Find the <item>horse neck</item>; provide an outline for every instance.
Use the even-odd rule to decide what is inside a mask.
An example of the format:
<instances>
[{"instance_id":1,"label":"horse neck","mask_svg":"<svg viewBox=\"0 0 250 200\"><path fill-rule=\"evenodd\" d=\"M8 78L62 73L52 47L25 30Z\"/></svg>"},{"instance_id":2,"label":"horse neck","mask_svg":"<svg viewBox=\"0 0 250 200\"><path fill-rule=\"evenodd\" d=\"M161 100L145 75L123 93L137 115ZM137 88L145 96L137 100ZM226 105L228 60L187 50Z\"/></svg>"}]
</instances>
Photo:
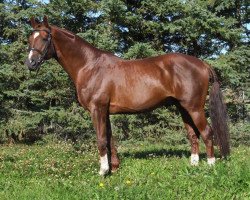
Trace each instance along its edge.
<instances>
[{"instance_id":1,"label":"horse neck","mask_svg":"<svg viewBox=\"0 0 250 200\"><path fill-rule=\"evenodd\" d=\"M89 67L94 67L94 61L100 56L101 52L101 51L97 49L74 34L62 29L55 27L51 27L52 36L53 40L53 45L54 45L57 57L57 61L61 64L64 69L69 75L75 84L76 84L78 72L83 69L88 70Z\"/></svg>"}]
</instances>

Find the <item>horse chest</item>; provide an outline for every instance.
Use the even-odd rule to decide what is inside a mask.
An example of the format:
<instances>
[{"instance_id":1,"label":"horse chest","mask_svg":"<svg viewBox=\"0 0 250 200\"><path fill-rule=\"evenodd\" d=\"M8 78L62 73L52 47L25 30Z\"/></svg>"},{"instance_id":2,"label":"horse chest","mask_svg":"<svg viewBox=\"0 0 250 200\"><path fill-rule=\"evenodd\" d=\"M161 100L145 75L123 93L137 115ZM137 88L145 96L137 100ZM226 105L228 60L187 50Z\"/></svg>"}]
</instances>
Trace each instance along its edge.
<instances>
[{"instance_id":1,"label":"horse chest","mask_svg":"<svg viewBox=\"0 0 250 200\"><path fill-rule=\"evenodd\" d=\"M89 108L90 99L91 95L90 89L86 88L80 88L82 89L77 89L77 92L78 100L82 107L87 110L91 110Z\"/></svg>"}]
</instances>

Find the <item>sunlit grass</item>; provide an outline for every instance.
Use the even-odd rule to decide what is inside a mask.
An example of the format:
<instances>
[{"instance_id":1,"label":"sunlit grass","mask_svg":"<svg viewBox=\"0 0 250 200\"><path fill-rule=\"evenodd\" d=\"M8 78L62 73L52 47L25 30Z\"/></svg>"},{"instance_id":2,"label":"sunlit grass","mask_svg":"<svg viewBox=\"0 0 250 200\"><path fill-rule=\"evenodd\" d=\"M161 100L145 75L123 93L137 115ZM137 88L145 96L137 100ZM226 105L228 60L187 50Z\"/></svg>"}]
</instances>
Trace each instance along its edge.
<instances>
[{"instance_id":1,"label":"sunlit grass","mask_svg":"<svg viewBox=\"0 0 250 200\"><path fill-rule=\"evenodd\" d=\"M234 149L231 158L227 161L219 159L214 167L209 167L206 163L206 159L202 158L198 167L193 167L189 165L189 145L168 146L163 143L141 142L128 141L120 143L119 154L122 162L119 171L111 175L104 178L98 175L98 168L99 166L97 150L90 145L86 148L75 148L72 144L63 142L57 142L39 145L23 145L1 146L0 153L0 199L250 199L250 172L249 168L250 164L249 158L250 152L249 148L245 146L240 146Z\"/></svg>"}]
</instances>

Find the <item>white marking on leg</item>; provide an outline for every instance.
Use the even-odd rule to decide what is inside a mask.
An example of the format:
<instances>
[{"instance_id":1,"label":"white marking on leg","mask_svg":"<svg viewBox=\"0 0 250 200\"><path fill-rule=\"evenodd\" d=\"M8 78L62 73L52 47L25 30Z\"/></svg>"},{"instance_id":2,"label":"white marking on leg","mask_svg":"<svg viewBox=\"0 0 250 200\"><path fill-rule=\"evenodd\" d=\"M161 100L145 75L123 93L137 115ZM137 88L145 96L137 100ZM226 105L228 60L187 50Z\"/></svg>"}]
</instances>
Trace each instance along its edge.
<instances>
[{"instance_id":1,"label":"white marking on leg","mask_svg":"<svg viewBox=\"0 0 250 200\"><path fill-rule=\"evenodd\" d=\"M34 39L39 36L40 33L39 32L35 32L34 35Z\"/></svg>"},{"instance_id":2,"label":"white marking on leg","mask_svg":"<svg viewBox=\"0 0 250 200\"><path fill-rule=\"evenodd\" d=\"M196 166L198 165L199 161L199 155L197 154L191 154L191 165Z\"/></svg>"},{"instance_id":3,"label":"white marking on leg","mask_svg":"<svg viewBox=\"0 0 250 200\"><path fill-rule=\"evenodd\" d=\"M212 166L213 165L215 164L215 157L211 157L213 158L208 158L207 161L208 165Z\"/></svg>"},{"instance_id":4,"label":"white marking on leg","mask_svg":"<svg viewBox=\"0 0 250 200\"><path fill-rule=\"evenodd\" d=\"M100 169L99 173L102 177L103 176L108 173L109 169L108 157L107 154L102 157L100 157Z\"/></svg>"}]
</instances>

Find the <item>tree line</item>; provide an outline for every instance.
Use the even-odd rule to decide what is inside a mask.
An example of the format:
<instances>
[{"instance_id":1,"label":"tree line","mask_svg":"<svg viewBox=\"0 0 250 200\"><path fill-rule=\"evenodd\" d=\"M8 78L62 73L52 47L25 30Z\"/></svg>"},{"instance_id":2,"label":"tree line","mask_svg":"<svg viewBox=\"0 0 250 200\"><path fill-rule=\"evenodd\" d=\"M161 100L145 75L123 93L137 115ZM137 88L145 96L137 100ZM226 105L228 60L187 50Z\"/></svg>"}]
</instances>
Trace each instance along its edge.
<instances>
[{"instance_id":1,"label":"tree line","mask_svg":"<svg viewBox=\"0 0 250 200\"><path fill-rule=\"evenodd\" d=\"M89 115L78 105L73 84L61 67L53 60L46 62L37 75L30 73L24 65L24 61L28 54L27 49L27 39L32 30L29 21L30 17L34 16L41 20L43 16L47 15L50 23L69 30L75 33L98 48L112 52L121 57L128 59L142 58L172 52L178 52L195 56L206 61L215 68L220 80L228 109L229 118L232 125L240 121L248 121L249 98L250 92L249 88L250 42L250 29L249 4L247 0L226 0L222 1L212 0L207 1L199 0L186 1L182 0L96 0L52 0L48 1L26 0L0 0L0 135L0 141L4 142L10 138L18 141L35 138L43 134L55 134L60 137L67 138L90 138L94 133ZM168 110L162 108L146 114L114 116L112 120L113 129L123 138L128 136L138 138L155 135L159 136L171 131L181 130L183 126L177 111L171 106Z\"/></svg>"}]
</instances>

